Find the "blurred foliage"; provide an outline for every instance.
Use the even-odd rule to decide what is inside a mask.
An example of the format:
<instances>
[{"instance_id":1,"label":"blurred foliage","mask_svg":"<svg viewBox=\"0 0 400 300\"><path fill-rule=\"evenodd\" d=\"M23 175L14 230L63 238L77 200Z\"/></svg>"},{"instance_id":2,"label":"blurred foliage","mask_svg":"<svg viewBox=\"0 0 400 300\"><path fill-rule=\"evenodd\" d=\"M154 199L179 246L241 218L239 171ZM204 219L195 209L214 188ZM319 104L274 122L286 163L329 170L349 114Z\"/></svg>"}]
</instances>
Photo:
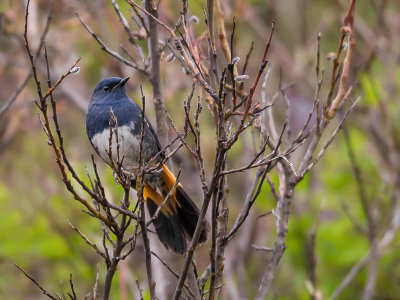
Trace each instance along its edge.
<instances>
[{"instance_id":1,"label":"blurred foliage","mask_svg":"<svg viewBox=\"0 0 400 300\"><path fill-rule=\"evenodd\" d=\"M105 268L99 258L68 225L67 219L98 244L102 242L98 223L82 211L82 207L67 193L61 181L51 152L37 117L37 109L32 100L35 96L35 89L31 81L9 111L0 120L0 290L0 299L40 299L44 297L36 287L18 271L14 264L21 266L51 292L67 292L70 273L80 300L92 290L96 275L96 265L100 262L100 283L104 281ZM316 228L316 273L318 288L327 299L353 266L365 256L370 247L367 236L359 232L354 225L354 220L366 229L366 221L343 135L340 133L316 168L297 187L292 208L286 250L277 271L272 291L266 299L310 299L306 285L309 278L307 245L312 231ZM249 63L248 74L256 74L260 55L272 18L277 23L271 56L272 70L267 90L272 93L278 88L281 71L284 83L295 83L288 93L295 110L290 121L296 135L312 102L315 79L316 32L322 31L321 48L322 64L329 75L331 63L323 58L329 52L336 51L341 21L348 1L311 0L291 1L239 0L224 3L226 27L230 35L233 14L237 19L237 32L235 38L235 53L243 63L251 42L255 40L255 49ZM133 75L128 90L133 99L140 99L137 87L142 83L148 102L147 113L155 125L151 96L151 87L146 77L122 65L106 54L84 29L74 15L77 11L111 48L118 50L119 44L127 45L127 39L108 1L57 1L47 41L54 79L65 70L76 57L82 57L80 74L71 77L65 84L67 91L59 90L56 95L68 156L83 178L87 178L85 165L91 170L91 147L86 137L83 107L87 105L93 88L100 79L109 75ZM400 17L399 3L389 0L383 11L379 0L357 4L356 28L357 52L352 79L358 82L349 101L361 96L360 105L346 124L354 153L360 168L369 200L376 208L378 236L388 228L392 210L389 193L394 189L383 180L381 158L363 124L370 121L365 113L382 109L381 99L391 98L386 107L388 118L399 132L400 69L399 64L399 35L385 36L386 33L399 32L389 20ZM5 102L28 71L29 67L22 43L24 1L1 1L0 6L1 21L0 40L0 105ZM400 243L398 235L379 260L375 299L398 299L400 292ZM163 79L166 105L177 125L183 127L183 109L181 103L189 94L191 80L182 72L178 63L166 63L163 58ZM246 289L251 299L255 295L270 254L249 249L251 254L246 262ZM207 172L211 172L215 144L212 119L204 103L201 126ZM175 157L176 167L182 164L182 182L199 200L200 188L195 182L194 165L185 150L180 150ZM246 182L240 173L230 176L231 223L240 210L246 193ZM274 218L270 215L258 219L254 244L271 247L275 237ZM138 271L143 269L143 253L139 248L125 263L132 278L145 287L145 274ZM368 268L364 267L339 299L361 299ZM251 151L252 136L249 131L246 142L240 142L228 158L232 168L243 164L247 151ZM40 31L47 7L47 1L33 1L32 40ZM276 207L268 184L264 184L255 208L257 216ZM172 25L179 14L181 1L161 1L161 19ZM122 192L115 184L111 171L96 157L104 181L115 202L120 201ZM204 31L202 7L206 1L189 1L189 11L201 21L195 28L197 36ZM384 44L388 51L381 55L375 53L365 34L365 28L382 34L375 42ZM118 271L112 294L114 300L133 293L122 281ZM201 270L206 266L209 244L200 249L197 258ZM282 101L274 107L279 123L285 114L279 110ZM118 1L125 16L129 17L125 1ZM274 171L270 179L278 185L278 176ZM379 28L387 17L385 29ZM139 44L147 51L147 46L144 41ZM329 83L325 75L324 87ZM254 175L253 170L244 176ZM145 299L150 297L145 289ZM176 258L178 267L181 258Z\"/></svg>"}]
</instances>

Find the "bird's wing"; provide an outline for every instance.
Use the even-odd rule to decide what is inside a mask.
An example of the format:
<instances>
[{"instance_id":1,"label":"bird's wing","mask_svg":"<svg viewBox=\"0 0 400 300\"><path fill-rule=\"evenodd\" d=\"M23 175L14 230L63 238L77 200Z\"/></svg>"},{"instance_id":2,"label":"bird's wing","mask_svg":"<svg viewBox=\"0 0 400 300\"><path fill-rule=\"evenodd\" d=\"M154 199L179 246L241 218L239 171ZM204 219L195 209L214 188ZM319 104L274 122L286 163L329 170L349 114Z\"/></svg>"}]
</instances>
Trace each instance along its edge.
<instances>
[{"instance_id":1,"label":"bird's wing","mask_svg":"<svg viewBox=\"0 0 400 300\"><path fill-rule=\"evenodd\" d=\"M145 122L150 131L150 132L152 135L156 143L159 150L160 152L162 148L157 135L154 129L149 121L145 115Z\"/></svg>"},{"instance_id":2,"label":"bird's wing","mask_svg":"<svg viewBox=\"0 0 400 300\"><path fill-rule=\"evenodd\" d=\"M153 127L148 119L146 115L145 116L145 126L148 130L149 131L145 130L145 135L150 134L152 138L155 143L157 153L161 151L163 149L162 148L157 135ZM132 115L130 116L139 115L140 119L138 128L141 128L142 119L141 121L142 114L142 110L131 98L130 101L132 105L129 105L129 109L124 112L128 113ZM161 161L164 157L161 155L159 158ZM139 133L140 135L140 130Z\"/></svg>"}]
</instances>

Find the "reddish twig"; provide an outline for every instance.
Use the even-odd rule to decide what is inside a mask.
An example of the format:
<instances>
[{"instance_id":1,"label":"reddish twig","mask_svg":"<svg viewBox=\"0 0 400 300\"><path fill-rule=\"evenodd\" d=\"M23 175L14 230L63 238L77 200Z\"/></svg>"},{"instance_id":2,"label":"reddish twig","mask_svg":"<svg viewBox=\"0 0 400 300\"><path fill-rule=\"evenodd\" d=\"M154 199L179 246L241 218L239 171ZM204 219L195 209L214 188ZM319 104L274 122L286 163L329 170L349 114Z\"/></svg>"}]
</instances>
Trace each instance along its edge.
<instances>
[{"instance_id":1,"label":"reddish twig","mask_svg":"<svg viewBox=\"0 0 400 300\"><path fill-rule=\"evenodd\" d=\"M274 32L274 28L275 26L273 21L271 24L271 32L268 40L265 47L263 56L262 57L260 67L257 75L252 87L251 86L250 91L247 100L246 106L244 112L244 114L239 125L239 126L234 135L229 141L225 147L230 148L237 140L243 128L246 119L251 107L254 94L255 91L262 74L267 64L267 60L266 59L271 43L272 37Z\"/></svg>"}]
</instances>

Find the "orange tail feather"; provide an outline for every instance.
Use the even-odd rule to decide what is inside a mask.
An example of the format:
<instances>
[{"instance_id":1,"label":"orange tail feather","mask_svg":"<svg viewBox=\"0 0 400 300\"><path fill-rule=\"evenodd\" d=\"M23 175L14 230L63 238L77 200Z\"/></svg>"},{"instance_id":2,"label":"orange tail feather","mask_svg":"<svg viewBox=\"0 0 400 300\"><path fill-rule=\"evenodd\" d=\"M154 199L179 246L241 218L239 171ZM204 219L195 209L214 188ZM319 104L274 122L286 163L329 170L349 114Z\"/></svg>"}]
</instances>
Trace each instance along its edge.
<instances>
[{"instance_id":1,"label":"orange tail feather","mask_svg":"<svg viewBox=\"0 0 400 300\"><path fill-rule=\"evenodd\" d=\"M178 184L172 195L162 208L158 217L154 220L154 224L158 237L165 247L181 254L185 253L187 249L187 239L192 239L199 215L199 210L195 204L184 190L182 185ZM164 198L173 187L176 181L175 177L165 164L163 164L163 169L161 173L165 186L164 196L161 195L148 184L145 185L143 192L151 216L153 216L157 210L159 205L161 205L165 198ZM203 229L199 239L200 243L207 241L207 234L209 226L208 223Z\"/></svg>"}]
</instances>

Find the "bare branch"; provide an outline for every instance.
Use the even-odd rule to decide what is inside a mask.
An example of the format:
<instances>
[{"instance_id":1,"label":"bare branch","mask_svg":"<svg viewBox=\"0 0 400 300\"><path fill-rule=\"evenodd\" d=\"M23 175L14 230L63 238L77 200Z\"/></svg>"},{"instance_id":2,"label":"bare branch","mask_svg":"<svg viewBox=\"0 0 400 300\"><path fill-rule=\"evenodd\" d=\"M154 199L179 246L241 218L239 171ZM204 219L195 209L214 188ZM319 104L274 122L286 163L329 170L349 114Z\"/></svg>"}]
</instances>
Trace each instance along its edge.
<instances>
[{"instance_id":1,"label":"bare branch","mask_svg":"<svg viewBox=\"0 0 400 300\"><path fill-rule=\"evenodd\" d=\"M144 68L139 67L136 63L132 62L129 61L116 52L112 50L107 46L105 44L100 38L83 20L76 12L76 15L82 24L85 28L93 37L98 43L101 47L102 51L103 50L110 55L128 66L147 75L149 75L148 71Z\"/></svg>"},{"instance_id":2,"label":"bare branch","mask_svg":"<svg viewBox=\"0 0 400 300\"><path fill-rule=\"evenodd\" d=\"M67 221L68 223L71 228L80 235L85 242L93 248L96 252L97 253L104 258L106 258L105 252L104 254L100 249L99 249L95 243L90 241L83 233L68 220Z\"/></svg>"},{"instance_id":3,"label":"bare branch","mask_svg":"<svg viewBox=\"0 0 400 300\"><path fill-rule=\"evenodd\" d=\"M54 0L50 0L49 3L49 8L47 12L46 21L44 28L40 36L39 41L39 46L33 58L34 62L40 54L42 48L48 31L52 16L54 4ZM7 101L0 109L0 116L2 116L9 108L13 103L29 81L33 73L31 69L30 71L22 82L17 88Z\"/></svg>"},{"instance_id":4,"label":"bare branch","mask_svg":"<svg viewBox=\"0 0 400 300\"><path fill-rule=\"evenodd\" d=\"M157 258L174 276L179 279L179 274L170 267L163 259L158 256L155 252L151 251L151 254ZM193 298L195 297L193 292L186 283L185 285L184 285L186 289Z\"/></svg>"},{"instance_id":5,"label":"bare branch","mask_svg":"<svg viewBox=\"0 0 400 300\"><path fill-rule=\"evenodd\" d=\"M251 107L254 94L260 78L267 64L267 62L266 58L270 47L273 34L274 30L274 22L272 22L270 35L265 47L264 53L262 58L261 61L260 67L256 78L250 90L249 96L248 96L245 110L239 126L234 135L230 140L228 143L228 147L232 146L237 140L241 131L242 131L244 124Z\"/></svg>"},{"instance_id":6,"label":"bare branch","mask_svg":"<svg viewBox=\"0 0 400 300\"><path fill-rule=\"evenodd\" d=\"M314 165L315 167L315 165L324 154L329 145L331 144L342 127L343 127L344 123L348 116L356 105L360 98L359 96L354 102L351 107L347 110L345 114L341 120L339 124L331 136L321 149L316 158L312 161L311 162L304 171L300 173L301 170L298 171L300 177L298 178L303 178L307 172L311 170Z\"/></svg>"},{"instance_id":7,"label":"bare branch","mask_svg":"<svg viewBox=\"0 0 400 300\"><path fill-rule=\"evenodd\" d=\"M332 73L331 89L330 96L332 93L334 84L336 80L335 75L335 69L338 65L338 59L343 47L343 41L345 36L348 35L348 47L347 51L346 56L343 62L343 68L342 73L340 77L339 86L336 96L330 104L330 98L328 98L327 105L325 112L325 116L327 120L331 120L335 116L336 112L339 107L341 103L346 97L348 90L346 86L349 75L351 63L355 46L356 44L354 36L354 18L355 4L356 0L352 0L350 4L348 12L345 18L343 26L341 30L342 32L342 36L340 40L338 52L334 61L334 69Z\"/></svg>"},{"instance_id":8,"label":"bare branch","mask_svg":"<svg viewBox=\"0 0 400 300\"><path fill-rule=\"evenodd\" d=\"M61 298L60 297L56 297L52 295L46 290L31 276L24 271L20 266L16 265L15 265L18 269L40 289L44 295L45 295L49 298L55 300L61 300Z\"/></svg>"}]
</instances>

